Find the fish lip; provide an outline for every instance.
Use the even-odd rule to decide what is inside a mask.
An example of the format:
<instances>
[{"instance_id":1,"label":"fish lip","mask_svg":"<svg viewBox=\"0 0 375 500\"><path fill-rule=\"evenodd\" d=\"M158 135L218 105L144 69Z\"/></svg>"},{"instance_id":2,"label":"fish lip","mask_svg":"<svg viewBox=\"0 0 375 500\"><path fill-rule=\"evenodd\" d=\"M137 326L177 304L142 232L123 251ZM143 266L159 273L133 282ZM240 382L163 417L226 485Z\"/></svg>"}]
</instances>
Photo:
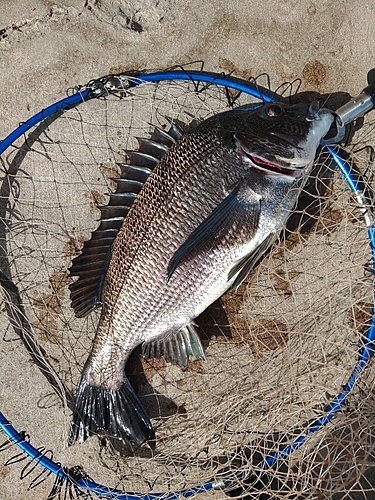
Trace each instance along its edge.
<instances>
[{"instance_id":1,"label":"fish lip","mask_svg":"<svg viewBox=\"0 0 375 500\"><path fill-rule=\"evenodd\" d=\"M276 159L273 155L262 156L257 153L250 152L239 138L235 136L236 144L241 154L249 160L250 160L252 167L257 170L261 173L266 173L270 175L282 176L286 177L293 178L297 177L299 172L302 169L296 165L291 166L291 165Z\"/></svg>"},{"instance_id":2,"label":"fish lip","mask_svg":"<svg viewBox=\"0 0 375 500\"><path fill-rule=\"evenodd\" d=\"M270 160L254 154L250 154L244 151L244 153L251 161L255 169L265 172L272 175L281 175L287 177L296 177L301 168L294 166L282 165L281 162L276 162L272 157L272 163Z\"/></svg>"}]
</instances>

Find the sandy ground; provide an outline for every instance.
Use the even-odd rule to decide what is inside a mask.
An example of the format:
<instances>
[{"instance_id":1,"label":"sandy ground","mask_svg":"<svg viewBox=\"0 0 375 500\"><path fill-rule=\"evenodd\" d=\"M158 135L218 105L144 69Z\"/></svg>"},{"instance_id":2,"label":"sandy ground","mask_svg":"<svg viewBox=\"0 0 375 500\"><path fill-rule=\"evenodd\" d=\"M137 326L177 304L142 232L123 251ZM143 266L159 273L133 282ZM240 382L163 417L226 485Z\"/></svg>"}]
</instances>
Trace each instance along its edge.
<instances>
[{"instance_id":1,"label":"sandy ground","mask_svg":"<svg viewBox=\"0 0 375 500\"><path fill-rule=\"evenodd\" d=\"M36 0L16 0L0 3L0 138L5 137L21 122L48 105L65 96L67 89L109 73L146 68L161 68L203 59L206 70L231 72L240 77L255 76L267 71L274 86L297 77L303 78L303 90L316 90L322 93L342 91L355 95L366 85L366 73L375 65L375 49L373 35L375 20L375 7L372 0L362 0L358 2L338 2L334 0L275 0L255 1L217 0L213 2L164 0L150 0L127 2L123 0L74 0L58 3ZM21 498L25 486L18 481L19 471L9 468L0 474L0 498L7 500ZM33 392L39 380L32 366L27 366L26 400ZM0 369L0 380L6 380L7 364L3 355ZM4 386L0 393L0 411L8 395ZM36 489L33 498L44 498L45 494ZM29 417L38 426L38 416L32 413ZM13 366L19 361L11 360Z\"/></svg>"}]
</instances>

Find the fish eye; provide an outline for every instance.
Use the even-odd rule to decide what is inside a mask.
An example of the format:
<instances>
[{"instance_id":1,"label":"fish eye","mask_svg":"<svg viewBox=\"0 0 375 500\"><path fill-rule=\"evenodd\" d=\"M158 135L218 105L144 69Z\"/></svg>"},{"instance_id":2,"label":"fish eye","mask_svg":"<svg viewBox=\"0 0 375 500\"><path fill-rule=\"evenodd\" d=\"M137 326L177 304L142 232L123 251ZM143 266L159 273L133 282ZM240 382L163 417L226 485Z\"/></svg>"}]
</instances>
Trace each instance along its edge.
<instances>
[{"instance_id":1,"label":"fish eye","mask_svg":"<svg viewBox=\"0 0 375 500\"><path fill-rule=\"evenodd\" d=\"M282 116L285 112L285 110L283 106L279 104L272 104L266 108L266 114L270 117L277 117Z\"/></svg>"}]
</instances>

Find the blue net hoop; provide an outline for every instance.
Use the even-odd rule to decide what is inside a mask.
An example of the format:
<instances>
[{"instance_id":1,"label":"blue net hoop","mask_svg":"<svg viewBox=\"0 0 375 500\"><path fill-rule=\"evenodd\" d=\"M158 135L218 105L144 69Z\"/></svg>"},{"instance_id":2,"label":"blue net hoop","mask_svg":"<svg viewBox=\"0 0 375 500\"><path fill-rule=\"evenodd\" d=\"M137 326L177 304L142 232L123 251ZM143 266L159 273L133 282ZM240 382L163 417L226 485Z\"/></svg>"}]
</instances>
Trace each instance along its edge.
<instances>
[{"instance_id":1,"label":"blue net hoop","mask_svg":"<svg viewBox=\"0 0 375 500\"><path fill-rule=\"evenodd\" d=\"M127 492L105 486L86 478L76 477L60 464L50 459L28 441L24 434L17 431L6 417L0 411L0 428L12 442L30 458L46 470L66 482L105 498L117 498L121 500L171 500L183 497L187 498L197 494L211 490L222 490L227 491L235 488L240 480L252 481L280 460L291 454L305 443L309 437L327 425L347 401L356 383L369 361L374 349L375 333L375 304L373 303L370 323L363 344L358 353L358 357L350 376L340 393L335 396L322 415L311 423L291 444L274 451L252 469L241 469L228 473L219 481L211 481L180 491L149 494ZM259 86L254 82L214 73L199 71L172 70L167 71L122 75L107 77L97 80L95 86L90 82L71 95L42 110L20 125L0 143L0 155L4 153L14 142L34 126L58 112L95 98L111 93L111 79L119 79L128 84L128 77L131 77L131 86L137 86L146 83L154 83L162 81L189 80L197 84L214 85L245 93L263 102L284 101L283 97ZM375 221L369 204L361 188L360 180L334 146L325 146L334 162L351 190L357 198L359 208L366 221L371 257L372 269L375 270Z\"/></svg>"}]
</instances>

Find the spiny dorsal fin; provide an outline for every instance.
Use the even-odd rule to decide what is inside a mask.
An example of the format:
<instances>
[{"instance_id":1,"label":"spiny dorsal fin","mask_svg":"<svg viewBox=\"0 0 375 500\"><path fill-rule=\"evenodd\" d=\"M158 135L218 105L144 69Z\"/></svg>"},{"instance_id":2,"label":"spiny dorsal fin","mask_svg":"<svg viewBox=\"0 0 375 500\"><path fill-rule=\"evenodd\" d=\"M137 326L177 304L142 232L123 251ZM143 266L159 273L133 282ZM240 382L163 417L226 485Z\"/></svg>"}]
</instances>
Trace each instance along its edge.
<instances>
[{"instance_id":1,"label":"spiny dorsal fin","mask_svg":"<svg viewBox=\"0 0 375 500\"><path fill-rule=\"evenodd\" d=\"M139 144L139 149L144 152L159 160L161 160L167 151L168 151L169 147L165 145L150 139L140 138L136 137L138 138L136 138Z\"/></svg>"},{"instance_id":2,"label":"spiny dorsal fin","mask_svg":"<svg viewBox=\"0 0 375 500\"><path fill-rule=\"evenodd\" d=\"M108 267L110 261L112 244L130 208L152 171L168 150L180 137L182 133L172 124L168 132L160 128L156 127L153 132L150 139L138 138L139 150L126 152L130 163L120 163L121 173L120 178L113 179L116 183L116 191L109 195L109 201L108 205L100 207L101 217L98 229L92 233L91 239L85 242L80 255L74 258L69 271L71 276L75 276L79 278L69 286L70 291L71 303L77 317L84 317L101 304L101 296Z\"/></svg>"}]
</instances>

